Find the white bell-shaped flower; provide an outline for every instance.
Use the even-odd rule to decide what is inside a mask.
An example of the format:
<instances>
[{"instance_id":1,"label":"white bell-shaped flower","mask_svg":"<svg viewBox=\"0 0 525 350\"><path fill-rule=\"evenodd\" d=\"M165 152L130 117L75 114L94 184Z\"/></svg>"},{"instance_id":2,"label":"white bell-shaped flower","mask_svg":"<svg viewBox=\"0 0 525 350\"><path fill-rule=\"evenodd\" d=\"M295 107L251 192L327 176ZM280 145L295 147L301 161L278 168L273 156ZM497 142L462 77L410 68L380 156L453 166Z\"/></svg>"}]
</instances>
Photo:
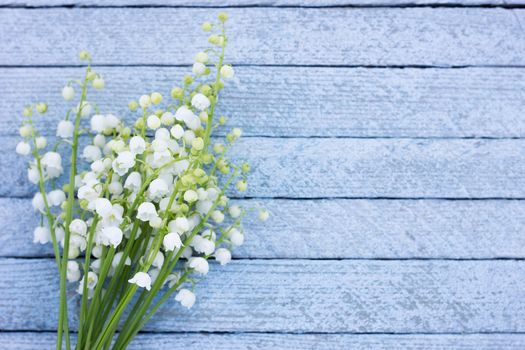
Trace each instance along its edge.
<instances>
[{"instance_id":1,"label":"white bell-shaped flower","mask_svg":"<svg viewBox=\"0 0 525 350\"><path fill-rule=\"evenodd\" d=\"M210 100L205 95L201 93L196 93L193 97L191 101L192 106L199 110L204 110L210 106Z\"/></svg>"},{"instance_id":2,"label":"white bell-shaped flower","mask_svg":"<svg viewBox=\"0 0 525 350\"><path fill-rule=\"evenodd\" d=\"M151 282L152 282L151 278L149 274L145 272L138 272L129 280L127 281L130 283L135 284L139 287L144 288L149 291L151 288Z\"/></svg>"},{"instance_id":3,"label":"white bell-shaped flower","mask_svg":"<svg viewBox=\"0 0 525 350\"><path fill-rule=\"evenodd\" d=\"M100 243L107 246L112 246L115 248L122 242L123 234L122 230L118 227L113 226L109 226L102 229L100 233Z\"/></svg>"},{"instance_id":4,"label":"white bell-shaped flower","mask_svg":"<svg viewBox=\"0 0 525 350\"><path fill-rule=\"evenodd\" d=\"M70 259L67 263L67 272L66 277L69 282L75 282L79 280L81 276L79 265L76 261Z\"/></svg>"},{"instance_id":5,"label":"white bell-shaped flower","mask_svg":"<svg viewBox=\"0 0 525 350\"><path fill-rule=\"evenodd\" d=\"M129 142L130 147L130 151L136 154L141 154L145 151L146 147L146 145L145 141L142 137L138 136L135 136L130 139L130 144Z\"/></svg>"},{"instance_id":6,"label":"white bell-shaped flower","mask_svg":"<svg viewBox=\"0 0 525 350\"><path fill-rule=\"evenodd\" d=\"M193 257L188 260L188 267L189 267L195 270L196 272L204 275L208 273L209 269L209 265L206 259L205 259L201 257Z\"/></svg>"},{"instance_id":7,"label":"white bell-shaped flower","mask_svg":"<svg viewBox=\"0 0 525 350\"><path fill-rule=\"evenodd\" d=\"M80 219L75 219L73 220L72 220L69 226L69 229L72 234L76 234L80 236L86 236L87 231L87 227L86 222Z\"/></svg>"},{"instance_id":8,"label":"white bell-shaped flower","mask_svg":"<svg viewBox=\"0 0 525 350\"><path fill-rule=\"evenodd\" d=\"M49 204L53 206L60 206L66 199L66 197L65 192L59 189L55 189L57 190L53 190L48 194Z\"/></svg>"},{"instance_id":9,"label":"white bell-shaped flower","mask_svg":"<svg viewBox=\"0 0 525 350\"><path fill-rule=\"evenodd\" d=\"M120 153L119 153L117 157L113 162L112 166L114 171L120 176L124 176L129 170L131 168L135 165L135 156L132 152L128 151L124 151Z\"/></svg>"},{"instance_id":10,"label":"white bell-shaped flower","mask_svg":"<svg viewBox=\"0 0 525 350\"><path fill-rule=\"evenodd\" d=\"M182 242L178 233L176 232L169 232L171 233L166 234L163 239L163 245L165 250L168 251L174 251L172 250L178 249L182 246Z\"/></svg>"},{"instance_id":11,"label":"white bell-shaped flower","mask_svg":"<svg viewBox=\"0 0 525 350\"><path fill-rule=\"evenodd\" d=\"M60 121L57 127L56 136L62 138L66 139L68 138L72 138L74 133L74 125L71 121L67 120L64 120Z\"/></svg>"},{"instance_id":12,"label":"white bell-shaped flower","mask_svg":"<svg viewBox=\"0 0 525 350\"><path fill-rule=\"evenodd\" d=\"M32 200L32 206L35 211L37 211L44 212L45 206L44 198L42 194L40 192L36 192Z\"/></svg>"},{"instance_id":13,"label":"white bell-shaped flower","mask_svg":"<svg viewBox=\"0 0 525 350\"><path fill-rule=\"evenodd\" d=\"M142 221L149 221L157 217L158 217L158 215L155 206L150 202L144 202L139 205L138 209L137 218Z\"/></svg>"},{"instance_id":14,"label":"white bell-shaped flower","mask_svg":"<svg viewBox=\"0 0 525 350\"><path fill-rule=\"evenodd\" d=\"M62 174L63 170L61 163L61 157L59 153L55 152L48 152L44 154L41 160L41 164L44 169L46 173L50 178L54 178L58 177Z\"/></svg>"},{"instance_id":15,"label":"white bell-shaped flower","mask_svg":"<svg viewBox=\"0 0 525 350\"><path fill-rule=\"evenodd\" d=\"M133 172L128 175L124 184L124 188L125 188L133 192L137 191L141 186L142 182L140 173L136 172Z\"/></svg>"},{"instance_id":16,"label":"white bell-shaped flower","mask_svg":"<svg viewBox=\"0 0 525 350\"><path fill-rule=\"evenodd\" d=\"M65 101L69 101L73 99L75 93L74 88L68 85L62 89L62 95Z\"/></svg>"},{"instance_id":17,"label":"white bell-shaped flower","mask_svg":"<svg viewBox=\"0 0 525 350\"><path fill-rule=\"evenodd\" d=\"M195 294L191 291L187 289L181 289L178 293L175 298L175 300L181 303L181 305L189 309L195 304L196 298Z\"/></svg>"},{"instance_id":18,"label":"white bell-shaped flower","mask_svg":"<svg viewBox=\"0 0 525 350\"><path fill-rule=\"evenodd\" d=\"M83 150L82 157L89 162L94 162L102 158L102 153L99 147L92 145L87 145Z\"/></svg>"},{"instance_id":19,"label":"white bell-shaped flower","mask_svg":"<svg viewBox=\"0 0 525 350\"><path fill-rule=\"evenodd\" d=\"M47 227L39 226L34 229L33 236L33 242L35 243L46 244L50 242L51 240L51 235L50 231Z\"/></svg>"},{"instance_id":20,"label":"white bell-shaped flower","mask_svg":"<svg viewBox=\"0 0 525 350\"><path fill-rule=\"evenodd\" d=\"M157 178L151 182L148 189L149 199L156 201L160 200L162 197L169 193L169 191L168 184L161 178Z\"/></svg>"},{"instance_id":21,"label":"white bell-shaped flower","mask_svg":"<svg viewBox=\"0 0 525 350\"><path fill-rule=\"evenodd\" d=\"M220 265L224 265L228 264L231 260L232 256L231 257L231 253L228 249L224 248L218 248L214 254L216 261L220 263Z\"/></svg>"}]
</instances>

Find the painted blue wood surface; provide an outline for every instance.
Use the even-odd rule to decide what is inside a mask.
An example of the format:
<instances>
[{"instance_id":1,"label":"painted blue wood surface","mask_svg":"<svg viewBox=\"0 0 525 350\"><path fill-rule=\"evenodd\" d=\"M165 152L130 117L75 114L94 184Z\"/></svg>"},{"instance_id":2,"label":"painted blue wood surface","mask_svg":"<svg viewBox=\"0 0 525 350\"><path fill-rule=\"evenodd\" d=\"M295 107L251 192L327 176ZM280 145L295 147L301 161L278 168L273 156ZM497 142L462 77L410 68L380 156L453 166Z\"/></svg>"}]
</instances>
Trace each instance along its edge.
<instances>
[{"instance_id":1,"label":"painted blue wood surface","mask_svg":"<svg viewBox=\"0 0 525 350\"><path fill-rule=\"evenodd\" d=\"M265 138L254 137L241 139L231 150L231 158L237 161L246 161L251 164L248 190L243 194L230 190L230 196L255 197L318 198L470 198L525 198L525 163L523 159L525 152L525 139L477 140L455 139L365 139L335 138ZM26 179L27 160L13 152L20 137L7 136L0 138L0 153L5 154L0 159L0 166L3 170L4 182L0 183L0 196L31 197L36 189Z\"/></svg>"},{"instance_id":2,"label":"painted blue wood surface","mask_svg":"<svg viewBox=\"0 0 525 350\"><path fill-rule=\"evenodd\" d=\"M522 67L525 63L524 10L493 8L388 8L409 3L403 0L326 0L303 2L296 0L230 0L221 4L248 8L230 8L232 44L228 59L242 64L220 103L232 126L242 126L249 138L242 140L233 157L252 161L251 186L244 203L261 203L272 211L272 219L264 225L248 220L246 245L235 253L237 261L224 268L215 265L198 290L198 304L188 313L171 300L133 345L133 349L205 348L228 349L523 349L525 345L525 262L525 141L525 81ZM163 5L167 8L128 8L144 1L0 0L0 6L58 6L71 4L101 8L0 9L0 166L3 178L0 188L0 349L39 349L52 347L56 325L57 279L48 247L31 245L31 231L37 219L30 211L29 195L35 190L25 180L24 161L13 154L19 112L25 103L38 100L58 101L62 82L78 75L76 54L81 48L92 51L107 82L106 92L94 98L106 110L121 113L127 101L155 88L166 94L185 72L194 52L206 43L198 24L219 9L190 8L211 5L211 1L156 0L145 5ZM522 0L418 0L409 4L513 5ZM61 100L39 124L48 136L66 106ZM348 8L339 5L387 5L380 8ZM471 137L492 138L488 140L466 140ZM78 300L70 299L73 310Z\"/></svg>"},{"instance_id":3,"label":"painted blue wood surface","mask_svg":"<svg viewBox=\"0 0 525 350\"><path fill-rule=\"evenodd\" d=\"M231 16L228 28L232 35L227 58L230 63L273 65L427 65L441 66L476 65L525 65L525 37L520 23L525 21L525 10L452 8L409 8L395 9L373 8L364 9L342 8L233 8L228 10ZM195 53L206 46L206 37L198 25L209 18L213 11L199 8L102 8L70 9L0 9L2 51L0 51L0 65L65 65L78 64L78 51L87 49L91 52L97 64L113 64L170 65L191 63Z\"/></svg>"},{"instance_id":4,"label":"painted blue wood surface","mask_svg":"<svg viewBox=\"0 0 525 350\"><path fill-rule=\"evenodd\" d=\"M148 331L233 332L381 333L448 333L525 332L525 290L522 279L525 269L525 261L508 260L486 261L384 261L272 259L268 260L239 260L223 267L213 263L208 274L199 284L196 290L198 301L191 310L185 309L171 297L145 327ZM54 330L57 322L56 314L58 285L55 262L51 259L0 259L0 306L4 312L0 314L0 328L8 330ZM70 298L72 321L78 313L78 298L72 298L76 293L71 287Z\"/></svg>"},{"instance_id":5,"label":"painted blue wood surface","mask_svg":"<svg viewBox=\"0 0 525 350\"><path fill-rule=\"evenodd\" d=\"M220 112L228 117L228 126L241 126L245 135L278 137L283 136L307 137L315 136L360 137L525 137L525 72L521 68L406 69L386 69L323 67L236 67L236 79L226 82L226 88L221 96ZM48 101L50 112L45 118L37 118L36 124L44 134L55 135L56 124L73 103L65 103L59 95L64 83L82 75L82 68L25 68L0 68L0 135L17 133L20 119L14 118L25 104L37 101ZM133 118L127 107L128 102L147 92L158 91L168 98L171 88L179 84L188 67L97 67L96 70L104 76L106 84L105 92L90 92L88 97L105 111L115 113L130 122Z\"/></svg>"},{"instance_id":6,"label":"painted blue wood surface","mask_svg":"<svg viewBox=\"0 0 525 350\"><path fill-rule=\"evenodd\" d=\"M342 259L346 258L369 259L408 259L412 258L433 259L462 259L525 258L525 236L522 231L525 226L525 201L519 200L358 200L336 199L307 200L269 199L239 200L246 208L258 204L270 210L272 219L262 224L254 216L249 216L245 222L245 233L247 238L244 245L234 251L235 258L279 258ZM0 198L0 222L4 223L0 231L0 257L32 257L51 256L52 250L50 245L31 244L33 228L38 225L38 215L27 215L32 212L30 199Z\"/></svg>"},{"instance_id":7,"label":"painted blue wood surface","mask_svg":"<svg viewBox=\"0 0 525 350\"><path fill-rule=\"evenodd\" d=\"M508 350L521 349L525 347L525 335L519 334L502 334L426 335L415 334L405 335L386 334L381 335L359 334L311 334L247 333L226 334L202 333L163 333L161 334L140 334L130 345L130 350L146 350L175 349L200 350L208 348L220 350L252 349L257 350L291 349L318 350L342 350L355 349L378 350L442 350L446 349L455 350ZM0 341L3 345L5 350L20 350L51 349L54 345L55 335L48 333L15 332L11 333L0 333Z\"/></svg>"},{"instance_id":8,"label":"painted blue wood surface","mask_svg":"<svg viewBox=\"0 0 525 350\"><path fill-rule=\"evenodd\" d=\"M449 5L477 6L481 5L504 6L510 6L523 4L523 0L229 0L225 1L205 0L0 0L0 6L17 7L27 7L31 8L35 7L64 6L97 7L114 6L119 7L134 6L138 6L203 7L252 6L283 7L293 6L298 7L320 7L343 6L386 6Z\"/></svg>"}]
</instances>

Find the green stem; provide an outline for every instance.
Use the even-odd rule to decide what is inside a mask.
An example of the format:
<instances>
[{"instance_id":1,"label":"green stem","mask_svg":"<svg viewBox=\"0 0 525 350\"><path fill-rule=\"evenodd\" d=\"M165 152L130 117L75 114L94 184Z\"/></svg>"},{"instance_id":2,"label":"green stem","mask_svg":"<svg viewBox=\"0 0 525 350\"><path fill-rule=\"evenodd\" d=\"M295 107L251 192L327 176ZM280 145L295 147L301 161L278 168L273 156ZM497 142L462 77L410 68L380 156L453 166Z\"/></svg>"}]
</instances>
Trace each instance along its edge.
<instances>
[{"instance_id":1,"label":"green stem","mask_svg":"<svg viewBox=\"0 0 525 350\"><path fill-rule=\"evenodd\" d=\"M190 244L194 237L203 227L219 203L221 196L218 197L209 210L206 215L197 226L193 229L191 233L185 240L183 246L178 251L173 261L168 266L167 262L171 259L172 252L170 253L170 257L165 264L169 267L160 273L155 282L144 303L136 313L132 313L128 318L132 317L133 319L128 327L123 327L122 331L117 340L117 344L120 339L125 339L130 332L132 333L136 324L142 317L147 310L153 299L162 286L169 272L173 270L186 248ZM221 192L222 195L229 186L231 182L236 176L236 172L234 172L227 181ZM128 323L127 319L126 323Z\"/></svg>"},{"instance_id":2,"label":"green stem","mask_svg":"<svg viewBox=\"0 0 525 350\"><path fill-rule=\"evenodd\" d=\"M78 144L80 122L83 104L86 98L87 80L90 69L89 65L86 70L84 81L82 85L82 91L78 111L76 116L72 147L71 160L71 167L69 181L68 195L66 209L65 232L63 252L60 275L60 298L59 315L57 350L62 350L62 334L64 327L65 319L67 319L67 305L66 284L67 266L69 250L70 231L69 226L72 220L73 208L75 198L75 185L76 167Z\"/></svg>"},{"instance_id":3,"label":"green stem","mask_svg":"<svg viewBox=\"0 0 525 350\"><path fill-rule=\"evenodd\" d=\"M217 65L217 69L215 83L215 94L214 98L211 103L210 114L209 112L208 119L206 125L204 144L204 148L207 152L211 133L214 113L218 98L219 92L219 88L218 90L221 75L220 71L222 67L225 54L226 40L222 46L221 53L219 57L219 61ZM224 38L226 38L224 29L224 25L222 25L222 33Z\"/></svg>"}]
</instances>

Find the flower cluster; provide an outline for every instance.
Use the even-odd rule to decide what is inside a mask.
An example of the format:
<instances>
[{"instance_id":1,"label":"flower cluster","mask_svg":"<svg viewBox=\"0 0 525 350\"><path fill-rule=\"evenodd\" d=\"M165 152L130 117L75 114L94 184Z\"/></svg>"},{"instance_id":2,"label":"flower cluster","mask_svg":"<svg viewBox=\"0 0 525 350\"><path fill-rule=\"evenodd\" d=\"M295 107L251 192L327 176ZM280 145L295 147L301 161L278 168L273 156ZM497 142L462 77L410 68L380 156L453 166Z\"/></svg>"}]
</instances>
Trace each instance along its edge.
<instances>
[{"instance_id":1,"label":"flower cluster","mask_svg":"<svg viewBox=\"0 0 525 350\"><path fill-rule=\"evenodd\" d=\"M123 349L164 301L172 296L185 307L191 308L197 299L194 290L199 276L207 274L210 267L207 259L213 258L223 266L232 259L231 249L244 243L242 220L248 210L230 202L226 191L233 183L240 192L247 190L247 177L250 167L247 163L236 164L227 158L227 152L243 134L239 128L233 128L221 142L211 138L212 132L226 123L225 116L216 117L216 104L226 81L234 76L233 66L224 64L224 53L228 41L224 28L228 15L221 13L217 24L203 23L203 31L217 30L209 38L210 48L196 54L191 74L184 77L181 86L171 89L169 102L160 92L145 94L128 105L131 114L137 117L133 125L128 125L118 115L101 113L97 105L87 97L89 89L102 90L106 84L103 77L92 68L90 54L82 51L79 57L88 63L83 80L71 80L61 91L65 101L78 100L58 124L56 131L57 141L51 146L34 126L33 120L49 111L45 102L25 107L20 134L23 139L16 147L17 154L33 156L28 168L28 179L40 188L31 201L34 209L42 215L41 225L34 229L34 243L52 243L61 279L58 342L62 348L62 335L66 335L66 349L69 345L66 293L66 281L78 283L76 290L82 297L79 319L77 349ZM61 158L69 150L69 172ZM259 218L266 221L269 212L259 208ZM117 325L121 326L118 337L113 340Z\"/></svg>"}]
</instances>

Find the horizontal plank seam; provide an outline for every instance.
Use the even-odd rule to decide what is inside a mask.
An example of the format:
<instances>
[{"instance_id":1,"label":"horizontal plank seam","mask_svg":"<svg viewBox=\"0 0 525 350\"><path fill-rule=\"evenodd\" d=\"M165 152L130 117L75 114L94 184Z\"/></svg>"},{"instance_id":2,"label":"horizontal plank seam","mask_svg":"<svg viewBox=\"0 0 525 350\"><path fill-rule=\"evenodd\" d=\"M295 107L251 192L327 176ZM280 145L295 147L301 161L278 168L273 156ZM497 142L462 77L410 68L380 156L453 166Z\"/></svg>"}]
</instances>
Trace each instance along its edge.
<instances>
[{"instance_id":1,"label":"horizontal plank seam","mask_svg":"<svg viewBox=\"0 0 525 350\"><path fill-rule=\"evenodd\" d=\"M525 257L501 257L479 258L463 258L431 257L433 258L421 257L394 258L384 257L348 257L326 258L285 258L274 257L270 258L264 257L243 257L241 258L233 258L232 261L280 261L329 261L384 261L388 262L423 261L444 261L457 262L488 261L516 261L518 262L525 261ZM50 260L55 258L51 255L45 256L0 256L0 261L9 259L14 260Z\"/></svg>"},{"instance_id":2,"label":"horizontal plank seam","mask_svg":"<svg viewBox=\"0 0 525 350\"><path fill-rule=\"evenodd\" d=\"M300 197L278 196L273 197L265 196L253 196L239 197L233 196L228 199L235 200L279 200L302 201L331 200L369 200L374 201L374 200L397 201L420 201L424 200L433 201L521 201L525 200L525 197L399 197L355 196L337 196L309 197ZM15 195L5 196L0 195L0 199L31 199L33 196L17 196Z\"/></svg>"},{"instance_id":3,"label":"horizontal plank seam","mask_svg":"<svg viewBox=\"0 0 525 350\"><path fill-rule=\"evenodd\" d=\"M468 262L483 261L525 261L525 256L521 257L492 257L470 258L463 258L433 257L429 258L425 257L412 257L400 258L378 257L346 257L316 258L288 257L274 257L270 258L266 257L256 257L252 257L232 258L233 261L281 261L287 260L290 261L364 261L397 261L395 262L404 261L464 261ZM50 254L48 255L37 255L17 256L5 255L7 256L0 255L0 260L4 259L27 260L44 260L55 258Z\"/></svg>"},{"instance_id":4,"label":"horizontal plank seam","mask_svg":"<svg viewBox=\"0 0 525 350\"><path fill-rule=\"evenodd\" d=\"M350 68L377 69L457 69L480 68L493 69L497 68L504 69L518 69L525 68L525 65L499 64L451 65L444 64L438 65L410 64L387 65L345 64L274 64L252 63L232 62L232 64L237 67L259 67L263 68L267 67L276 68ZM190 68L192 63L172 64L140 63L117 64L119 63L93 63L91 67L108 68L123 68L132 67L155 68ZM87 66L81 64L0 64L0 69L35 68L83 68Z\"/></svg>"},{"instance_id":5,"label":"horizontal plank seam","mask_svg":"<svg viewBox=\"0 0 525 350\"><path fill-rule=\"evenodd\" d=\"M194 9L216 9L241 8L255 8L298 9L328 9L332 8L336 9L347 8L355 9L398 8L489 8L518 9L525 8L525 4L464 4L457 1L452 1L445 3L431 3L421 4L410 2L395 4L380 3L376 4L341 4L312 6L304 5L259 5L255 4L237 5L173 5L139 4L135 5L131 4L121 5L88 5L74 4L70 5L66 4L58 5L20 5L12 4L0 5L0 9L26 9L30 10L37 9L55 9L59 8L74 9L88 9L92 8L96 9L115 8L131 8L135 9L148 8L171 8Z\"/></svg>"},{"instance_id":6,"label":"horizontal plank seam","mask_svg":"<svg viewBox=\"0 0 525 350\"><path fill-rule=\"evenodd\" d=\"M525 140L525 136L369 136L347 135L330 135L326 136L320 135L277 135L255 134L251 134L241 136L245 139L257 138L266 139L282 139L291 140L298 139L296 140L311 139L323 139L328 140L332 139L365 140L437 140L435 141L444 140L521 140ZM0 134L0 139L3 137L19 136L18 131L14 130L11 132ZM54 133L42 133L43 136L50 136ZM217 135L223 135L221 132ZM155 135L147 135L151 137ZM82 136L86 137L88 136L84 135Z\"/></svg>"},{"instance_id":7,"label":"horizontal plank seam","mask_svg":"<svg viewBox=\"0 0 525 350\"><path fill-rule=\"evenodd\" d=\"M189 334L218 335L248 335L252 334L257 335L265 334L302 335L354 335L358 336L375 335L391 335L395 336L404 335L412 335L416 336L425 335L436 335L440 336L455 335L525 335L525 332L506 332L496 331L466 332L298 332L276 331L165 331L159 330L161 331L142 331L138 334L147 334L178 335ZM0 333L42 333L40 334L54 333L55 329L17 329L13 330L7 329L0 329ZM70 331L71 334L77 334L77 331Z\"/></svg>"}]
</instances>

